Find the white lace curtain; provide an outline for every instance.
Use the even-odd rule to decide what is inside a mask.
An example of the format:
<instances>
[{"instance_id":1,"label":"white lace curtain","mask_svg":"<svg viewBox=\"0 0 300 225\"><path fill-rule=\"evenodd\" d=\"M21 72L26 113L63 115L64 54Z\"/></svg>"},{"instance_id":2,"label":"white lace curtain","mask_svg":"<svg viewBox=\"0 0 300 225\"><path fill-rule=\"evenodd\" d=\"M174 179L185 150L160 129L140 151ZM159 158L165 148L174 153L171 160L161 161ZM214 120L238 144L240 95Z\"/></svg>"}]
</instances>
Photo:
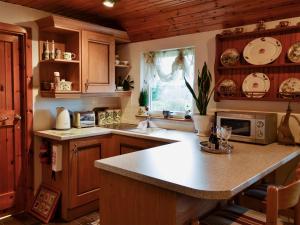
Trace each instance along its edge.
<instances>
[{"instance_id":1,"label":"white lace curtain","mask_svg":"<svg viewBox=\"0 0 300 225\"><path fill-rule=\"evenodd\" d=\"M144 53L144 85L148 85L150 83L154 87L158 80L162 82L167 82L177 79L177 76L181 75L189 77L194 71L190 71L194 64L194 48L187 48L183 49L180 49L164 51L150 52ZM167 58L172 59L171 64L169 60L164 60Z\"/></svg>"}]
</instances>

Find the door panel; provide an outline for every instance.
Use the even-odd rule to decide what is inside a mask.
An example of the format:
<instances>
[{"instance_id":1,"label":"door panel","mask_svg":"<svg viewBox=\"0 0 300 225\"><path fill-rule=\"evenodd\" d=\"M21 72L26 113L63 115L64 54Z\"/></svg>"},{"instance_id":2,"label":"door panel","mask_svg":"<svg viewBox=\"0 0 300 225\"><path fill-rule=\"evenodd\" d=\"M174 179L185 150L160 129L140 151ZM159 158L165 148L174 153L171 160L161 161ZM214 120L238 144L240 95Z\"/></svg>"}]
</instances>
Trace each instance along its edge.
<instances>
[{"instance_id":1,"label":"door panel","mask_svg":"<svg viewBox=\"0 0 300 225\"><path fill-rule=\"evenodd\" d=\"M70 173L69 177L70 181L69 191L70 204L70 208L74 208L96 200L98 199L100 183L99 178L99 171L94 165L94 161L101 158L101 152L104 144L103 141L105 138L89 138L85 139L70 141Z\"/></svg>"},{"instance_id":2,"label":"door panel","mask_svg":"<svg viewBox=\"0 0 300 225\"><path fill-rule=\"evenodd\" d=\"M95 178L98 177L99 172L95 166L94 165L94 161L100 159L101 155L101 145L97 145L99 146L91 147L93 146L80 149L78 153L78 163L77 167L78 179L77 186L78 190L78 194L83 194L85 193L93 190L99 188L99 183L98 179Z\"/></svg>"},{"instance_id":3,"label":"door panel","mask_svg":"<svg viewBox=\"0 0 300 225\"><path fill-rule=\"evenodd\" d=\"M19 56L19 49L18 36L0 34L0 147L0 213L11 208L23 208L23 202L22 200L23 196L21 192L23 182L21 174L21 129L19 120L20 108L20 79Z\"/></svg>"},{"instance_id":4,"label":"door panel","mask_svg":"<svg viewBox=\"0 0 300 225\"><path fill-rule=\"evenodd\" d=\"M115 41L113 36L92 32L87 31L83 31L82 34L82 91L88 93L107 92L111 92L115 91L115 72L114 68L115 58Z\"/></svg>"},{"instance_id":5,"label":"door panel","mask_svg":"<svg viewBox=\"0 0 300 225\"><path fill-rule=\"evenodd\" d=\"M89 41L88 44L88 49L89 53L88 57L89 69L89 82L92 83L96 83L100 85L108 85L109 83L109 45L105 44L105 43Z\"/></svg>"}]
</instances>

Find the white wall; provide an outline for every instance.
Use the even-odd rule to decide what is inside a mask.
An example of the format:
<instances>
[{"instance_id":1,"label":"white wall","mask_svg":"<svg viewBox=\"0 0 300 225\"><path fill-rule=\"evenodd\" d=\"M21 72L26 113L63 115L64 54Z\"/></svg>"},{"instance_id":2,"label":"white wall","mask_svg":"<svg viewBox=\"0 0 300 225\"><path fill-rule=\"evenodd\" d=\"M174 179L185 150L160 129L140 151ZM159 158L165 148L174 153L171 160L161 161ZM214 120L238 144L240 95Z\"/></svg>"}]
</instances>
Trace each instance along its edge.
<instances>
[{"instance_id":1,"label":"white wall","mask_svg":"<svg viewBox=\"0 0 300 225\"><path fill-rule=\"evenodd\" d=\"M222 32L222 30L215 30L217 31L212 31L174 37L140 42L123 45L118 48L118 52L122 60L127 60L131 63L132 67L130 74L131 74L135 82L135 88L131 97L122 103L124 113L123 117L123 121L133 123L137 122L135 116L138 106L138 98L140 89L141 73L140 63L142 59L142 55L144 52L151 51L184 47L192 46L196 48L195 55L196 61L195 69L197 70L202 68L204 61L206 61L211 72L214 76L215 48L215 35ZM209 111L222 110L239 110L260 111L279 112L279 121L282 115L285 111L287 106L286 102L251 101L229 101L215 102L212 100L209 105ZM292 120L290 124L296 138L300 141L300 126ZM292 108L295 113L300 113L300 103L292 103ZM279 20L266 23L268 29L273 28L278 25ZM294 25L300 21L300 17L288 19L287 20L291 21L291 25ZM256 25L243 26L245 31L252 31L255 29ZM300 114L296 115L300 118Z\"/></svg>"}]
</instances>

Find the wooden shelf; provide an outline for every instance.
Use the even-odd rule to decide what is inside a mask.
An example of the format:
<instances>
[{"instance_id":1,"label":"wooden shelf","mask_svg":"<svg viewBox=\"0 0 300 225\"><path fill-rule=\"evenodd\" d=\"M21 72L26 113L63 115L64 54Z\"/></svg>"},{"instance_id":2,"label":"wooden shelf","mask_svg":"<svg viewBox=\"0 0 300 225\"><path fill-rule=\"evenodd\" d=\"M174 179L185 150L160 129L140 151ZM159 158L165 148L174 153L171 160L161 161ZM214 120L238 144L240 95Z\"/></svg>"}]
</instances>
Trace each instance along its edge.
<instances>
[{"instance_id":1,"label":"wooden shelf","mask_svg":"<svg viewBox=\"0 0 300 225\"><path fill-rule=\"evenodd\" d=\"M75 63L79 64L81 62L78 60L67 60L59 59L56 59L52 60L41 60L40 63L68 63L66 64L71 63Z\"/></svg>"},{"instance_id":2,"label":"wooden shelf","mask_svg":"<svg viewBox=\"0 0 300 225\"><path fill-rule=\"evenodd\" d=\"M280 28L268 29L261 31L255 31L240 33L236 34L236 33L224 35L220 34L216 35L217 39L227 40L225 39L239 39L253 37L266 36L270 36L280 34L284 34L291 33L295 32L300 31L300 26L287 26L289 27Z\"/></svg>"},{"instance_id":3,"label":"wooden shelf","mask_svg":"<svg viewBox=\"0 0 300 225\"><path fill-rule=\"evenodd\" d=\"M131 66L129 65L115 64L115 67L118 68L131 68Z\"/></svg>"},{"instance_id":4,"label":"wooden shelf","mask_svg":"<svg viewBox=\"0 0 300 225\"><path fill-rule=\"evenodd\" d=\"M162 116L151 116L150 114L150 118L153 119L160 119L165 120L176 121L191 122L192 120L193 119L178 118L165 118ZM136 115L136 117L141 118L146 118L149 116L145 115Z\"/></svg>"},{"instance_id":5,"label":"wooden shelf","mask_svg":"<svg viewBox=\"0 0 300 225\"><path fill-rule=\"evenodd\" d=\"M118 97L125 96L131 96L132 91L115 91L115 93Z\"/></svg>"},{"instance_id":6,"label":"wooden shelf","mask_svg":"<svg viewBox=\"0 0 300 225\"><path fill-rule=\"evenodd\" d=\"M40 95L43 97L52 98L60 98L64 99L62 98L68 99L73 98L75 99L80 98L81 94L79 91L58 91L60 92L52 91L40 91Z\"/></svg>"},{"instance_id":7,"label":"wooden shelf","mask_svg":"<svg viewBox=\"0 0 300 225\"><path fill-rule=\"evenodd\" d=\"M221 100L238 100L255 101L274 101L274 97L269 97L255 98L251 98L240 96L219 96L216 98L220 101ZM278 98L280 97L276 98L276 101L281 102L299 102L300 100L299 98L290 99L286 98Z\"/></svg>"},{"instance_id":8,"label":"wooden shelf","mask_svg":"<svg viewBox=\"0 0 300 225\"><path fill-rule=\"evenodd\" d=\"M215 101L228 100L264 101L270 101L287 102L291 101L296 102L300 102L300 96L296 95L292 98L284 98L278 92L280 85L286 80L293 77L294 78L300 79L300 63L293 63L288 61L287 56L288 49L296 42L300 33L300 26L290 26L290 27L270 29L269 30L248 32L237 34L222 35L218 34L216 37L216 46L215 69L215 83L217 84L226 78L235 81L237 94L230 96L225 96L220 93L219 87L216 88L214 97ZM229 48L235 48L237 51L242 53L246 45L255 38L263 37L266 36L273 37L282 43L282 52L274 62L266 65L254 65L248 64L241 56L240 60L236 66L224 67L220 62L220 57L225 50ZM266 74L270 81L270 87L266 95L261 98L248 98L242 91L243 80L252 72L262 72Z\"/></svg>"},{"instance_id":9,"label":"wooden shelf","mask_svg":"<svg viewBox=\"0 0 300 225\"><path fill-rule=\"evenodd\" d=\"M292 67L300 67L300 63L285 63L283 64L276 64L258 65L244 65L230 66L226 67L222 66L218 66L218 70L235 70L246 69L250 69L271 68L275 68Z\"/></svg>"}]
</instances>

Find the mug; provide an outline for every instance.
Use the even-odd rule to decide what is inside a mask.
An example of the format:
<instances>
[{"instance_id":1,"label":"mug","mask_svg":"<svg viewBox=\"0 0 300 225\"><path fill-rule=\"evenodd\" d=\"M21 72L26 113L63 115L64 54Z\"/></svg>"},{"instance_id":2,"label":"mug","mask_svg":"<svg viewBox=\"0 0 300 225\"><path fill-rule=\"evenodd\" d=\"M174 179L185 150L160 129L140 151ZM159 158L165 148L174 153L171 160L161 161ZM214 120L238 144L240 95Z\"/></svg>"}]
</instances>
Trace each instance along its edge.
<instances>
[{"instance_id":1,"label":"mug","mask_svg":"<svg viewBox=\"0 0 300 225\"><path fill-rule=\"evenodd\" d=\"M76 54L75 54L71 52L64 52L63 55L64 60L71 60L76 58Z\"/></svg>"}]
</instances>

